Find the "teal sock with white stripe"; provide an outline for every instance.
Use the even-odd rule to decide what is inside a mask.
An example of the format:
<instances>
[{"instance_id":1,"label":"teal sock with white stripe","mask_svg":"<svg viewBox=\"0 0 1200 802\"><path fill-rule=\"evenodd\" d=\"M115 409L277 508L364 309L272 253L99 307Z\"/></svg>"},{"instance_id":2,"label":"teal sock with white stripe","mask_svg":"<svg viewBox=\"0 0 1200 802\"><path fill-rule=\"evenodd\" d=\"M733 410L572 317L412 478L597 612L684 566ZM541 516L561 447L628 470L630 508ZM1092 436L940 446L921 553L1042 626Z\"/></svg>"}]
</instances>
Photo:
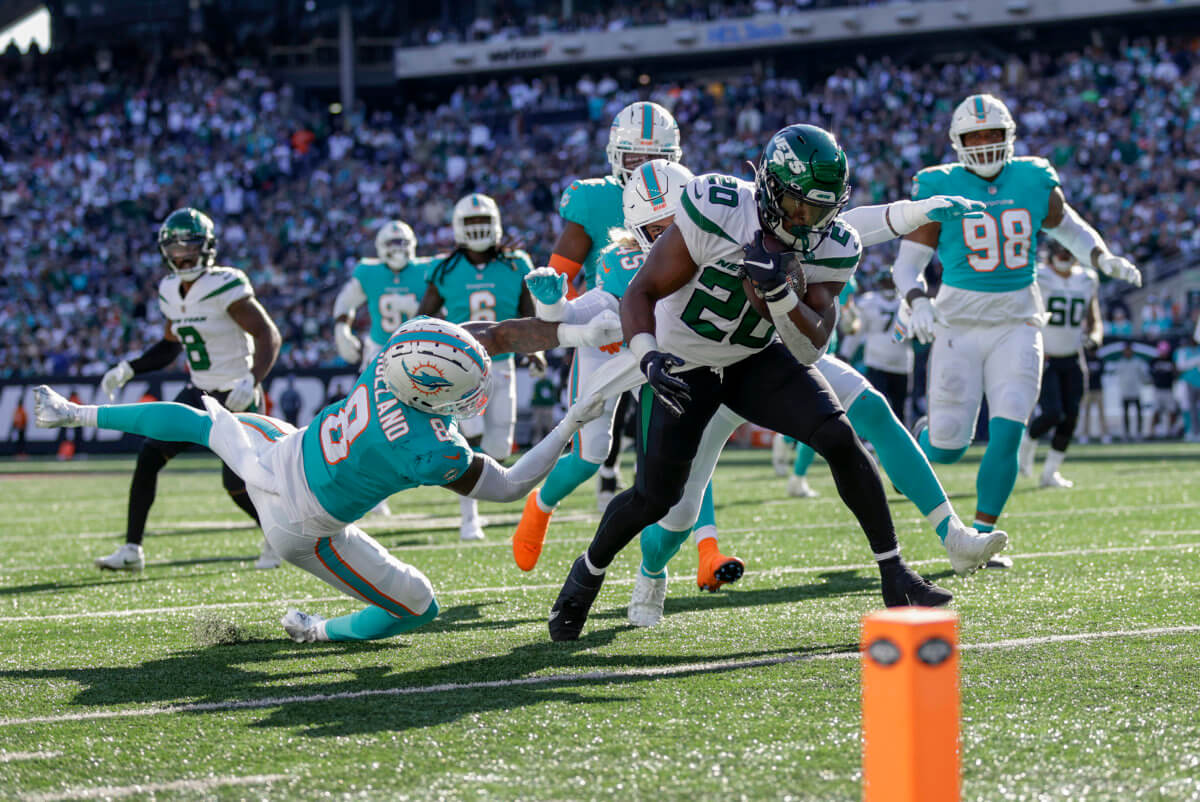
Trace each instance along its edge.
<instances>
[{"instance_id":1,"label":"teal sock with white stripe","mask_svg":"<svg viewBox=\"0 0 1200 802\"><path fill-rule=\"evenodd\" d=\"M354 613L327 620L323 624L326 636L332 641L357 641L381 639L394 636L417 628L434 619L439 612L438 603L434 599L425 612L420 615L409 614L398 617L378 607L368 606Z\"/></svg>"},{"instance_id":2,"label":"teal sock with white stripe","mask_svg":"<svg viewBox=\"0 0 1200 802\"><path fill-rule=\"evenodd\" d=\"M147 437L167 442L187 442L207 447L212 420L207 413L186 405L172 402L155 402L119 405L105 405L97 408L97 426Z\"/></svg>"}]
</instances>

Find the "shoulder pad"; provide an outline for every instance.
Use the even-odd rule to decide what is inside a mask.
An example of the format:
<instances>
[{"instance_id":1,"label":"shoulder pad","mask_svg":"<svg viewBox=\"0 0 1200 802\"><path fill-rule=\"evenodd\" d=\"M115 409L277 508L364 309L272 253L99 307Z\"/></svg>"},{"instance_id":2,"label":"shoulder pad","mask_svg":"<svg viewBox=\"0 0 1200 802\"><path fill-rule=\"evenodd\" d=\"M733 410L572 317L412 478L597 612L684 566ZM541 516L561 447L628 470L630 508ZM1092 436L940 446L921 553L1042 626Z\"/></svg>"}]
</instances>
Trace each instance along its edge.
<instances>
[{"instance_id":1,"label":"shoulder pad","mask_svg":"<svg viewBox=\"0 0 1200 802\"><path fill-rule=\"evenodd\" d=\"M1052 164L1044 158L1035 156L1024 156L1013 158L1011 166L1017 166L1020 170L1038 178L1051 187L1060 186L1060 180L1056 170Z\"/></svg>"},{"instance_id":2,"label":"shoulder pad","mask_svg":"<svg viewBox=\"0 0 1200 802\"><path fill-rule=\"evenodd\" d=\"M917 172L913 177L912 198L918 200L923 199L939 194L943 194L939 190L950 176L955 167L960 167L956 162L951 164L939 165L925 168Z\"/></svg>"}]
</instances>

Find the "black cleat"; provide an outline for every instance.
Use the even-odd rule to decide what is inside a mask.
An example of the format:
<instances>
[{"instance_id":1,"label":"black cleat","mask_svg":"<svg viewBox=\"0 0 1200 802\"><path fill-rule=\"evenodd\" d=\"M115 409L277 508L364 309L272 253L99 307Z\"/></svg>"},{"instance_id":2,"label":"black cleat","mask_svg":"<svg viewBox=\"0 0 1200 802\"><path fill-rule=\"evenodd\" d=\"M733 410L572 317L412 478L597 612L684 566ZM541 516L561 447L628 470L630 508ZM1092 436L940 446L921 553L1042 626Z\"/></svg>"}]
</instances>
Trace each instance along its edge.
<instances>
[{"instance_id":1,"label":"black cleat","mask_svg":"<svg viewBox=\"0 0 1200 802\"><path fill-rule=\"evenodd\" d=\"M586 565L585 557L581 555L573 564L564 585L552 607L549 618L549 631L551 640L556 642L577 640L580 636L590 610L603 583L604 576L594 576Z\"/></svg>"},{"instance_id":2,"label":"black cleat","mask_svg":"<svg viewBox=\"0 0 1200 802\"><path fill-rule=\"evenodd\" d=\"M913 571L902 561L898 559L894 562L880 563L882 582L882 594L886 607L917 606L939 607L947 604L954 598L951 593L929 582Z\"/></svg>"}]
</instances>

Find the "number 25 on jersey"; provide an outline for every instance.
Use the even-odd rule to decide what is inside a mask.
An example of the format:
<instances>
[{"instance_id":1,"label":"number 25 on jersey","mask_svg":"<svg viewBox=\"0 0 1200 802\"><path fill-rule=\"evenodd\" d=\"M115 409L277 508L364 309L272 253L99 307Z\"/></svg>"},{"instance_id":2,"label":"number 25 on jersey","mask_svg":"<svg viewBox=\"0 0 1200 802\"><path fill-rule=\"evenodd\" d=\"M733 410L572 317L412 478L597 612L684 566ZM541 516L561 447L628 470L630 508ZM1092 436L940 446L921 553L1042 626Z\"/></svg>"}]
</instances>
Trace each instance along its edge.
<instances>
[{"instance_id":1,"label":"number 25 on jersey","mask_svg":"<svg viewBox=\"0 0 1200 802\"><path fill-rule=\"evenodd\" d=\"M964 243L971 252L967 256L968 263L976 272L991 272L1001 265L1011 270L1027 267L1030 263L1030 249L1032 237L1032 223L1029 211L1022 208L1005 209L999 216L999 224L992 214L984 212L978 217L963 217L961 221Z\"/></svg>"}]
</instances>

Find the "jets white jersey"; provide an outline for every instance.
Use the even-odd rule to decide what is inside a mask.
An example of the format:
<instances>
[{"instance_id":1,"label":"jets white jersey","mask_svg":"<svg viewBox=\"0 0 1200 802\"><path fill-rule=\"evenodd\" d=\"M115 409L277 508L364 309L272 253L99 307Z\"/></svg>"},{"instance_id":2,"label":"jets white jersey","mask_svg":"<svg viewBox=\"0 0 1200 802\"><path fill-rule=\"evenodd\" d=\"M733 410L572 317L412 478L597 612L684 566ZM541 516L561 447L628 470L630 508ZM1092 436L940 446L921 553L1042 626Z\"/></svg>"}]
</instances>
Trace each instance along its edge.
<instances>
[{"instance_id":1,"label":"jets white jersey","mask_svg":"<svg viewBox=\"0 0 1200 802\"><path fill-rule=\"evenodd\" d=\"M237 301L255 295L248 279L241 270L229 267L214 267L202 274L189 288L186 296L181 296L182 281L175 275L164 276L159 285L159 305L162 313L183 345L192 382L201 389L211 391L230 389L235 381L251 373L253 362L253 339L228 313L228 307Z\"/></svg>"},{"instance_id":2,"label":"jets white jersey","mask_svg":"<svg viewBox=\"0 0 1200 802\"><path fill-rule=\"evenodd\" d=\"M1046 305L1048 320L1043 331L1044 349L1047 356L1071 356L1077 354L1082 344L1084 327L1089 307L1098 290L1099 282L1097 273L1093 269L1074 264L1066 277L1060 275L1048 266L1038 265L1037 282Z\"/></svg>"},{"instance_id":3,"label":"jets white jersey","mask_svg":"<svg viewBox=\"0 0 1200 802\"><path fill-rule=\"evenodd\" d=\"M658 302L656 309L656 336L662 349L680 357L691 366L727 367L765 348L775 337L774 327L754 310L745 294L741 269L744 245L751 243L760 229L753 183L729 176L708 174L696 177L685 187L674 221L698 270L685 286ZM861 257L861 243L855 229L836 220L829 235L802 264L808 283L849 281Z\"/></svg>"},{"instance_id":4,"label":"jets white jersey","mask_svg":"<svg viewBox=\"0 0 1200 802\"><path fill-rule=\"evenodd\" d=\"M860 333L864 338L864 361L867 367L892 373L907 374L913 370L914 355L910 342L905 340L898 343L892 333L896 315L901 302L894 290L866 292L854 300L862 325Z\"/></svg>"}]
</instances>

